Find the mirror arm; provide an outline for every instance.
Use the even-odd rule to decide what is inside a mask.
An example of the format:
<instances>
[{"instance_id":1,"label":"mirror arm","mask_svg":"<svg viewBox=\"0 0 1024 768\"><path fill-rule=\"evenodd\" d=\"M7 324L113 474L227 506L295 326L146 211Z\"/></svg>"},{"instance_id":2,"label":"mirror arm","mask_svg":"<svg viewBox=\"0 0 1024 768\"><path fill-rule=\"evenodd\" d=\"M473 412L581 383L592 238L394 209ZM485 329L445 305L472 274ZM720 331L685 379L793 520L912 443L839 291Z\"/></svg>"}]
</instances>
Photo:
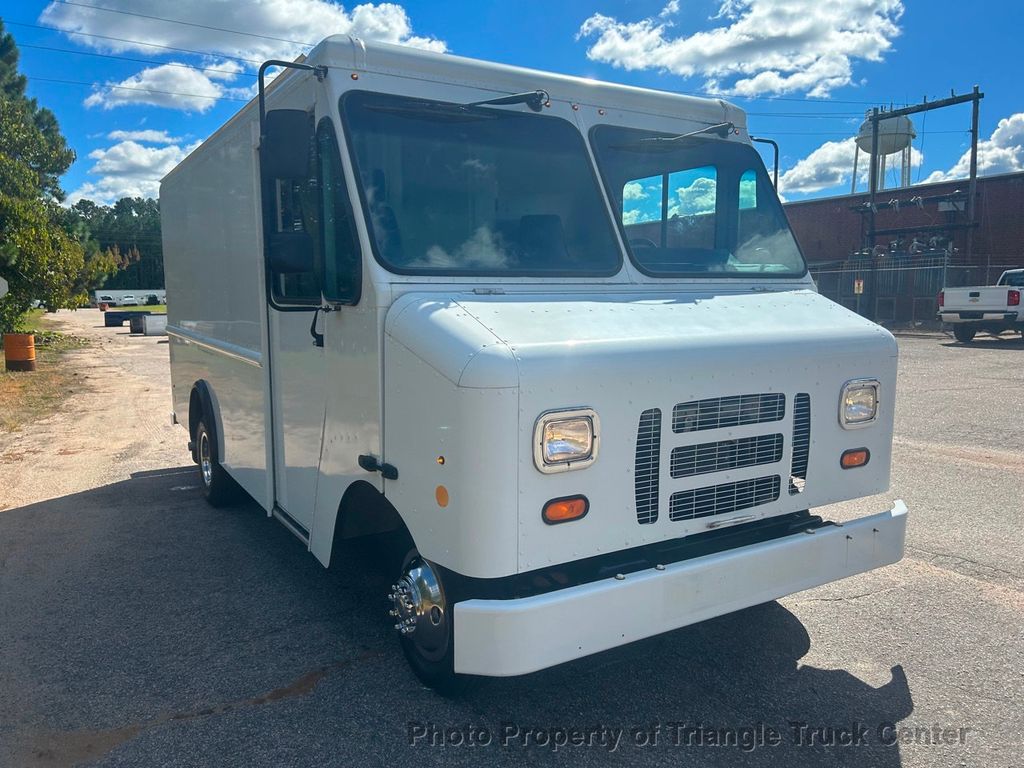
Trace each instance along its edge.
<instances>
[{"instance_id":1,"label":"mirror arm","mask_svg":"<svg viewBox=\"0 0 1024 768\"><path fill-rule=\"evenodd\" d=\"M779 144L773 140L761 137L755 137L751 136L751 141L754 142L769 144L773 147L774 157L773 184L778 192L779 170L779 165L780 151Z\"/></svg>"}]
</instances>

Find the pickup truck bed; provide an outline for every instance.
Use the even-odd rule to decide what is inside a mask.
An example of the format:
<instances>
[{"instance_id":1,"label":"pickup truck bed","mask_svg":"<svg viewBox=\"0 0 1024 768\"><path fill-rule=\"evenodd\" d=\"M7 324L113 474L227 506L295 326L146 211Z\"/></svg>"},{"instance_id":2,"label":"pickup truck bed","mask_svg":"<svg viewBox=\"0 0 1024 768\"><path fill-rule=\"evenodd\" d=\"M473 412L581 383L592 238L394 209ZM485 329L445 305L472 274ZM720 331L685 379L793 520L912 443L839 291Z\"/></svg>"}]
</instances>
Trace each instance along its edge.
<instances>
[{"instance_id":1,"label":"pickup truck bed","mask_svg":"<svg viewBox=\"0 0 1024 768\"><path fill-rule=\"evenodd\" d=\"M1024 334L1024 313L1021 309L1021 295L1024 290L1024 270L1009 270L1002 275L995 286L946 287L939 295L938 315L940 320L951 325L956 339L963 343L969 343L979 330L998 335L1006 331L1016 331Z\"/></svg>"}]
</instances>

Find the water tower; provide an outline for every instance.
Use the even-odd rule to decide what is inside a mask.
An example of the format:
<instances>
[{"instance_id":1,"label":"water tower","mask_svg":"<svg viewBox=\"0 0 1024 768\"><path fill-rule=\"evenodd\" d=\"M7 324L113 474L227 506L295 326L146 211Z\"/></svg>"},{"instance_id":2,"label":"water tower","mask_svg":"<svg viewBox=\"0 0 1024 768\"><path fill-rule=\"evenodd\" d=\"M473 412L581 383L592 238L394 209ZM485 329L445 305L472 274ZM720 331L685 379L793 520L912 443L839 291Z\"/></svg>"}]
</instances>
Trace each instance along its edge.
<instances>
[{"instance_id":1,"label":"water tower","mask_svg":"<svg viewBox=\"0 0 1024 768\"><path fill-rule=\"evenodd\" d=\"M911 185L911 146L916 134L912 121L906 115L882 119L878 123L878 157L873 159L878 165L879 190L885 188L885 173L890 155L900 154L901 171L899 187L906 187ZM872 153L872 121L866 118L861 125L855 141L855 152L851 193L856 193L858 160L861 150L870 157Z\"/></svg>"}]
</instances>

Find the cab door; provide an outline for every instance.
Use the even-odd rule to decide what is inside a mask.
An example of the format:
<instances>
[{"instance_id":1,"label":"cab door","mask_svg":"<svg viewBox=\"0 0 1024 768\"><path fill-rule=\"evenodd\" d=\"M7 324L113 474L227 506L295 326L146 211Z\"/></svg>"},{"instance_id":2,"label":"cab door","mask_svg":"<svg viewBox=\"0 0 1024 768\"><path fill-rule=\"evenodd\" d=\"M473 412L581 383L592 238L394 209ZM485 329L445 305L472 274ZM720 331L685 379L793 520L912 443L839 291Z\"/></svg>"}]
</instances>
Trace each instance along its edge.
<instances>
[{"instance_id":1,"label":"cab door","mask_svg":"<svg viewBox=\"0 0 1024 768\"><path fill-rule=\"evenodd\" d=\"M318 345L310 327L319 321L322 296L319 263L323 245L320 224L320 189L318 159L310 114L308 130L304 137L308 145L308 162L304 175L296 178L276 178L264 182L272 198L271 208L264 217L269 231L268 243L292 241L294 253L303 255L289 264L286 259L270 259L268 269L268 323L274 470L275 504L306 537L311 523L317 485L326 393L324 349Z\"/></svg>"},{"instance_id":2,"label":"cab door","mask_svg":"<svg viewBox=\"0 0 1024 768\"><path fill-rule=\"evenodd\" d=\"M271 286L269 327L272 355L271 370L276 507L303 536L309 536L322 473L328 402L336 418L349 410L348 405L358 400L355 390L366 385L360 378L347 375L346 353L372 337L357 308L362 290L361 256L351 200L343 170L337 137L331 119L324 117L310 134L309 169L302 179L278 180L275 186L275 217L270 229L309 244L314 254L308 269L294 271L282 260L287 270L270 268L268 276Z\"/></svg>"}]
</instances>

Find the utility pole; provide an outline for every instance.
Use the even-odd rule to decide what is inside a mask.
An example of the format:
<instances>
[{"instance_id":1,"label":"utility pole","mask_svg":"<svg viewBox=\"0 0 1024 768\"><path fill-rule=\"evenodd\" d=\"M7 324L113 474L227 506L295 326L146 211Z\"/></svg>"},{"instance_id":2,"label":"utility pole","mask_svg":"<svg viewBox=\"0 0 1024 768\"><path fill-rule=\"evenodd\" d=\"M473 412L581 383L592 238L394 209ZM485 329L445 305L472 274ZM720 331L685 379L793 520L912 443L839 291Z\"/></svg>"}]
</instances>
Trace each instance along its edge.
<instances>
[{"instance_id":1,"label":"utility pole","mask_svg":"<svg viewBox=\"0 0 1024 768\"><path fill-rule=\"evenodd\" d=\"M972 125L971 129L972 139L970 161L969 193L967 203L967 219L969 224L973 225L975 221L975 209L977 189L977 170L980 100L982 96L979 91L979 87L975 85L973 89ZM972 264L973 251L974 229L972 225L967 231L966 238L966 260L968 264Z\"/></svg>"},{"instance_id":2,"label":"utility pole","mask_svg":"<svg viewBox=\"0 0 1024 768\"><path fill-rule=\"evenodd\" d=\"M966 205L966 224L956 228L966 228L966 257L969 264L973 254L973 230L975 226L975 200L977 192L977 155L980 101L985 97L976 84L971 93L957 96L954 92L949 98L932 101L925 100L920 104L903 108L883 111L874 107L867 119L872 122L872 150L869 195L869 199L864 211L867 216L868 230L864 235L864 241L870 250L871 264L870 293L868 305L871 313L870 319L877 320L878 312L878 259L875 252L878 232L876 222L879 163L879 123L884 120L926 112L969 102L973 103L972 118L972 142L970 160L970 174L968 199ZM902 228L884 230L891 233Z\"/></svg>"},{"instance_id":3,"label":"utility pole","mask_svg":"<svg viewBox=\"0 0 1024 768\"><path fill-rule=\"evenodd\" d=\"M876 199L878 187L879 113L879 107L874 107L871 116L872 128L871 163L869 177L869 235L868 243L871 261L871 284L869 319L876 320L877 316L878 260L876 252Z\"/></svg>"}]
</instances>

